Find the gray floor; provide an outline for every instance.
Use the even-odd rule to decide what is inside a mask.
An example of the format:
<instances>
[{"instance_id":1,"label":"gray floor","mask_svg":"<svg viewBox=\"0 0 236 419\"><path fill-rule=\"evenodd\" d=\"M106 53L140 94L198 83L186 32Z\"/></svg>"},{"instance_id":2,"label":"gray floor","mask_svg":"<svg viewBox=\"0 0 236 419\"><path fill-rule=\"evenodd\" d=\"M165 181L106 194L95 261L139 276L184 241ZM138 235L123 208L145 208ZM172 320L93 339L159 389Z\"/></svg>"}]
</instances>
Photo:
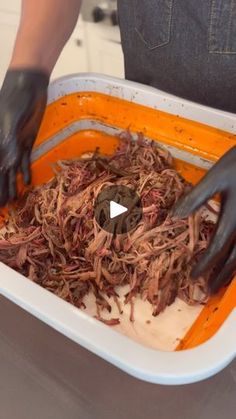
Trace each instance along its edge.
<instances>
[{"instance_id":1,"label":"gray floor","mask_svg":"<svg viewBox=\"0 0 236 419\"><path fill-rule=\"evenodd\" d=\"M163 419L210 419L235 418L236 406L236 362L231 363L231 365L221 373L209 380L191 385L176 387L166 387L144 383L129 376L91 354L1 297L0 302L0 419L100 419L154 418Z\"/></svg>"}]
</instances>

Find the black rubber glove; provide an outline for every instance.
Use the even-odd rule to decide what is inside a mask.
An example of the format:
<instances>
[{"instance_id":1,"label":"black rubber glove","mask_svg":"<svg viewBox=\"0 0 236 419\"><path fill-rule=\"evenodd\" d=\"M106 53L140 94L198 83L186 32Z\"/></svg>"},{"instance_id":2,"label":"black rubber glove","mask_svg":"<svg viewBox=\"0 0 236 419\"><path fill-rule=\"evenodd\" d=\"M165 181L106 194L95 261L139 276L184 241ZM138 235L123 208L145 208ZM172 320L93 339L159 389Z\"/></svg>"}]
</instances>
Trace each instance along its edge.
<instances>
[{"instance_id":1,"label":"black rubber glove","mask_svg":"<svg viewBox=\"0 0 236 419\"><path fill-rule=\"evenodd\" d=\"M173 212L175 216L178 216L182 218L186 217L196 210L217 193L221 194L221 207L219 217L214 235L206 251L192 272L192 279L196 278L213 268L215 269L209 284L210 291L214 293L222 286L226 284L231 279L236 267L236 147L233 147L214 165L200 182L194 187L192 191L180 200Z\"/></svg>"},{"instance_id":2,"label":"black rubber glove","mask_svg":"<svg viewBox=\"0 0 236 419\"><path fill-rule=\"evenodd\" d=\"M45 108L47 99L47 88L49 81L48 75L41 71L33 70L8 70L0 92L0 206L4 206L9 201L15 199L17 195L16 182L16 176L19 170L22 172L25 184L29 184L31 179L30 170L30 157L32 148L38 132Z\"/></svg>"}]
</instances>

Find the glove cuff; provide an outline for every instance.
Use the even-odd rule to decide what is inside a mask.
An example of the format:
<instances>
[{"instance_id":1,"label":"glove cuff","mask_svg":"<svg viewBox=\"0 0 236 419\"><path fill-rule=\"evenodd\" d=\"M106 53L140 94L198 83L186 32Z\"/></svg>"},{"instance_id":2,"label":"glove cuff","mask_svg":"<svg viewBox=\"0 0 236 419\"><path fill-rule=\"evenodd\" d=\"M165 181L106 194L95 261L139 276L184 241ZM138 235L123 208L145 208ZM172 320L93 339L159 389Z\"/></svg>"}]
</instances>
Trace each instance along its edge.
<instances>
[{"instance_id":1,"label":"glove cuff","mask_svg":"<svg viewBox=\"0 0 236 419\"><path fill-rule=\"evenodd\" d=\"M22 88L34 86L36 85L39 89L47 89L49 82L50 76L45 72L43 70L30 68L20 68L18 69L9 69L6 74L2 87L2 90L9 87L10 84L11 87L18 87Z\"/></svg>"}]
</instances>

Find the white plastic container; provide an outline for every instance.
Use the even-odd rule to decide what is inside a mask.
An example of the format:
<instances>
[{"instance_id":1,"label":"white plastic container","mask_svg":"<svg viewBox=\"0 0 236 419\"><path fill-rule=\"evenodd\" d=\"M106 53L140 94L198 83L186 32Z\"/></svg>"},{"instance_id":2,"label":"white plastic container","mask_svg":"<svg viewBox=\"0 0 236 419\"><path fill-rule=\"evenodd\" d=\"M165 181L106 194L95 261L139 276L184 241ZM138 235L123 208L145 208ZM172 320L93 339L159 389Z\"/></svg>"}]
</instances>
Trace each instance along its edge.
<instances>
[{"instance_id":1,"label":"white plastic container","mask_svg":"<svg viewBox=\"0 0 236 419\"><path fill-rule=\"evenodd\" d=\"M27 279L3 264L0 264L0 290L1 294L77 343L128 373L138 378L149 382L163 384L182 384L195 382L206 378L218 372L231 362L236 353L236 309L233 310L217 333L209 340L196 348L174 352L167 352L149 348L129 338L101 323L84 312L65 302ZM155 109L159 109L166 112L200 122L236 134L236 119L234 115L205 107L177 98L152 88L146 87L138 84L103 76L90 74L83 74L60 78L50 85L48 103L51 103L59 98L71 93L94 91L110 95ZM56 143L66 137L71 132L85 127L94 126L95 122L83 120L66 129L55 137L51 138L34 152L33 158L36 159ZM207 169L212 163L206 159L201 159L184 151L181 157ZM178 155L179 151L171 148L171 152ZM98 122L95 127L100 127ZM107 127L108 132L112 129Z\"/></svg>"}]
</instances>

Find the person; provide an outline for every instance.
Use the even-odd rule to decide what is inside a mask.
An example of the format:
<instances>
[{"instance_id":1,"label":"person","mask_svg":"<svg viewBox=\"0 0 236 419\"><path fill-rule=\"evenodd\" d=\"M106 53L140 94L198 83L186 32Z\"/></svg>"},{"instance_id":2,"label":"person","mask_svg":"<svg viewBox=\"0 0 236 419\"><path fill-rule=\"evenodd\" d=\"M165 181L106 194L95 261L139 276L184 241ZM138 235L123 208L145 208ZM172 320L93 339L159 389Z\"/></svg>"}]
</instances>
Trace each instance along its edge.
<instances>
[{"instance_id":1,"label":"person","mask_svg":"<svg viewBox=\"0 0 236 419\"><path fill-rule=\"evenodd\" d=\"M209 106L236 113L236 102L235 98L236 86L236 0L146 0L117 0L126 78L152 86L181 97ZM22 171L25 183L30 183L30 158L31 150L39 128L47 101L47 88L52 70L77 21L81 5L81 0L22 0L21 19L9 68L6 74L0 94L0 207L17 197L16 178L17 172ZM236 267L236 150L235 146L222 157L192 191L182 199L175 209L174 215L185 217L194 211L217 192L221 193L221 209L215 233L209 246L192 273L193 279L214 268L215 275L209 287L213 293L228 281Z\"/></svg>"}]
</instances>

